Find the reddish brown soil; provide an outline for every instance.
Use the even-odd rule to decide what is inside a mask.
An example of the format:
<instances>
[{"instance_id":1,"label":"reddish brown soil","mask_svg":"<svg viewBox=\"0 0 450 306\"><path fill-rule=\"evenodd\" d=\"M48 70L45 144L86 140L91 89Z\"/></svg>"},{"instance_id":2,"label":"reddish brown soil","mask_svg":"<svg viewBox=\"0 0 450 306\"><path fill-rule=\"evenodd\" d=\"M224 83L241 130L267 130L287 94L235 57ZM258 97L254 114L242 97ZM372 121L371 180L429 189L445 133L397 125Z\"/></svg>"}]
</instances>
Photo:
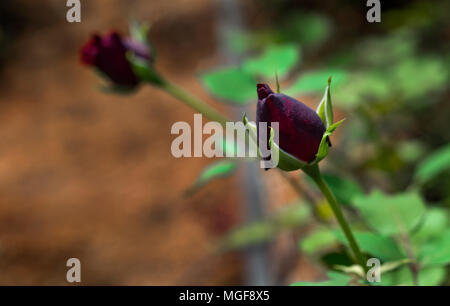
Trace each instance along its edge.
<instances>
[{"instance_id":1,"label":"reddish brown soil","mask_svg":"<svg viewBox=\"0 0 450 306\"><path fill-rule=\"evenodd\" d=\"M183 198L183 192L198 173L209 161L204 159L176 160L170 153L170 127L176 120L192 121L192 111L167 95L153 88L143 88L135 96L119 97L105 94L98 90L99 81L90 71L79 64L78 48L94 30L103 32L113 28L126 32L126 21L131 12L138 11L141 18L155 20L155 43L161 45L160 60L161 69L183 85L201 93L199 85L191 72L204 56L213 57L210 28L200 22L211 23L210 10L205 1L183 1L135 1L134 5L125 5L124 1L94 1L83 7L82 24L65 23L65 7L53 0L41 5L22 0L27 23L14 44L2 75L0 110L0 284L65 284L66 260L73 256L82 260L82 284L235 284L240 282L238 257L232 255L220 256L212 254L215 240L236 222L239 214L238 193L232 178L215 183L191 198ZM184 43L171 51L175 42L166 40L184 38L186 31L203 32L203 47ZM184 29L175 21L185 15ZM43 18L32 16L35 10L41 10Z\"/></svg>"},{"instance_id":2,"label":"reddish brown soil","mask_svg":"<svg viewBox=\"0 0 450 306\"><path fill-rule=\"evenodd\" d=\"M158 50L158 68L177 82L211 102L195 78L195 74L216 64L211 0L189 0L115 1L109 0L83 1L82 24L68 24L65 20L66 9L63 1L16 1L25 23L10 47L9 57L1 74L0 97L0 285L66 285L66 260L72 257L80 258L82 265L82 285L166 285L221 285L241 283L241 258L235 254L218 255L214 253L216 240L228 229L240 222L241 209L239 183L235 177L214 182L189 199L182 196L183 192L210 161L206 159L174 159L170 153L170 127L176 121L192 121L192 111L164 93L147 86L134 95L123 97L106 94L98 90L99 81L92 72L79 64L78 51L81 44L95 31L104 32L112 28L126 32L127 18L132 15L153 21L152 38ZM279 203L286 201L283 192L272 196Z\"/></svg>"}]
</instances>

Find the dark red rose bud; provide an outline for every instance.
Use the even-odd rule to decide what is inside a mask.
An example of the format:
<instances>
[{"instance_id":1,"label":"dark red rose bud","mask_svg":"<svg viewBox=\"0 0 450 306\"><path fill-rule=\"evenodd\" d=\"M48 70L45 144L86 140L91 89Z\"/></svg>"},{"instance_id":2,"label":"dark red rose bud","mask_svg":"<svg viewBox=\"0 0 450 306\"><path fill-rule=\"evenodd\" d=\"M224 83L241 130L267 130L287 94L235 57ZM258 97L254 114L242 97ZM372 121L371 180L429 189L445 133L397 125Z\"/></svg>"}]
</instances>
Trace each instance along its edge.
<instances>
[{"instance_id":1,"label":"dark red rose bud","mask_svg":"<svg viewBox=\"0 0 450 306\"><path fill-rule=\"evenodd\" d=\"M135 55L144 59L149 60L149 55L148 50L145 45L127 38L125 39L121 37L118 33L114 32L102 37L98 35L94 35L81 49L81 60L84 64L96 67L104 74L116 85L130 87L136 86L140 81L133 71L131 66L126 57L126 53L129 51L133 51Z\"/></svg>"},{"instance_id":2,"label":"dark red rose bud","mask_svg":"<svg viewBox=\"0 0 450 306\"><path fill-rule=\"evenodd\" d=\"M258 103L257 106L257 127L259 136L259 122L267 122L268 127L273 122L279 122L279 147L286 152L300 160L307 163L312 162L315 158L322 138L325 131L325 127L321 119L316 112L299 101L293 98L283 94L273 92L267 84L257 84Z\"/></svg>"}]
</instances>

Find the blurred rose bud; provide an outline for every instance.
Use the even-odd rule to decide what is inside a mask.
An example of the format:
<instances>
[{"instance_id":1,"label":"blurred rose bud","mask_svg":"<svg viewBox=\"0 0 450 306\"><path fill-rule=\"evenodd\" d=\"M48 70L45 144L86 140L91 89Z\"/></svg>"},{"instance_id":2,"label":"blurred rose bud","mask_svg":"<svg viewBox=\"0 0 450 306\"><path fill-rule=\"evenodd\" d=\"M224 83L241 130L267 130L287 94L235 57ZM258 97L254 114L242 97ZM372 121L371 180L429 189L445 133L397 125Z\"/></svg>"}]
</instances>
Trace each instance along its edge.
<instances>
[{"instance_id":1,"label":"blurred rose bud","mask_svg":"<svg viewBox=\"0 0 450 306\"><path fill-rule=\"evenodd\" d=\"M112 32L104 36L94 35L81 49L81 62L87 65L96 67L100 72L108 77L112 81L113 85L123 87L132 88L139 84L141 80L135 73L127 57L127 52L132 51L135 57L150 61L150 58L147 46L129 38L122 38L117 32Z\"/></svg>"},{"instance_id":2,"label":"blurred rose bud","mask_svg":"<svg viewBox=\"0 0 450 306\"><path fill-rule=\"evenodd\" d=\"M309 163L314 161L326 129L322 120L316 112L297 100L289 96L282 94L273 92L267 84L257 84L258 103L257 106L256 122L258 137L259 140L259 122L267 122L268 127L273 122L279 122L279 141L278 145L280 149L305 163ZM269 130L265 135L270 135Z\"/></svg>"}]
</instances>

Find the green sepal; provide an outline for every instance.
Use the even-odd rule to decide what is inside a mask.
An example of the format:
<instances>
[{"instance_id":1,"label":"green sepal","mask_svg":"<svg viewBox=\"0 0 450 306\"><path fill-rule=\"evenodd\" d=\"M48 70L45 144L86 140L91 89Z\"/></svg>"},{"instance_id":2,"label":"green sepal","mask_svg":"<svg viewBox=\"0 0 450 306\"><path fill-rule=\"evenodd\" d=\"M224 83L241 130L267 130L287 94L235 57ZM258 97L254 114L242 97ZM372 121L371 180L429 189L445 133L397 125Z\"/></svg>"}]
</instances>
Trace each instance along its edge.
<instances>
[{"instance_id":1,"label":"green sepal","mask_svg":"<svg viewBox=\"0 0 450 306\"><path fill-rule=\"evenodd\" d=\"M129 27L129 31L132 38L132 39L136 41L144 44L148 46L149 46L148 35L150 29L150 25L148 24L139 22L137 19L133 18L130 20Z\"/></svg>"},{"instance_id":2,"label":"green sepal","mask_svg":"<svg viewBox=\"0 0 450 306\"><path fill-rule=\"evenodd\" d=\"M345 119L343 119L331 125L326 129L326 130L322 137L317 154L315 160L310 164L316 164L328 155L329 147L328 140L327 142L327 137L331 137L332 134L340 124L342 124Z\"/></svg>"},{"instance_id":3,"label":"green sepal","mask_svg":"<svg viewBox=\"0 0 450 306\"><path fill-rule=\"evenodd\" d=\"M149 39L150 25L146 23L138 21L137 19L133 18L130 21L129 25L129 29L130 35L133 40L142 44L147 47L148 52L149 56L149 61L150 63L154 63L157 53L150 40Z\"/></svg>"},{"instance_id":4,"label":"green sepal","mask_svg":"<svg viewBox=\"0 0 450 306\"><path fill-rule=\"evenodd\" d=\"M238 165L235 161L229 160L220 160L220 161L212 163L202 170L200 174L194 182L185 192L185 196L191 196L203 187L212 181L220 178L224 178L232 175L235 171Z\"/></svg>"},{"instance_id":5,"label":"green sepal","mask_svg":"<svg viewBox=\"0 0 450 306\"><path fill-rule=\"evenodd\" d=\"M257 128L255 123L253 122L248 121L245 111L243 115L242 121L249 132L249 136L256 142L257 142Z\"/></svg>"},{"instance_id":6,"label":"green sepal","mask_svg":"<svg viewBox=\"0 0 450 306\"><path fill-rule=\"evenodd\" d=\"M316 110L316 112L323 122L325 126L326 130L327 129L332 125L333 121L333 114L331 96L330 89L331 79L331 75L328 80L328 84L325 90L325 93L323 97Z\"/></svg>"},{"instance_id":7,"label":"green sepal","mask_svg":"<svg viewBox=\"0 0 450 306\"><path fill-rule=\"evenodd\" d=\"M292 171L297 170L302 168L307 164L281 149L279 147L273 140L274 132L273 128L270 129L269 145L272 156L278 156L278 162L277 167L285 171ZM249 132L249 135L256 144L257 142L257 128L255 123L249 122L247 118L245 112L242 120L246 127ZM258 157L261 157L262 155L258 147Z\"/></svg>"},{"instance_id":8,"label":"green sepal","mask_svg":"<svg viewBox=\"0 0 450 306\"><path fill-rule=\"evenodd\" d=\"M329 147L327 137L330 137L337 127L342 124L345 119L342 120L330 125L323 135L316 157L312 162L308 163L304 162L285 151L279 147L277 143L273 141L274 133L273 127L270 129L269 146L272 156L278 156L278 162L277 167L285 171L293 171L297 170L302 169L306 166L311 166L316 164L326 157L328 153ZM242 120L247 129L249 133L250 138L257 143L257 128L255 123L249 122L244 112ZM258 156L260 159L262 155L258 147Z\"/></svg>"},{"instance_id":9,"label":"green sepal","mask_svg":"<svg viewBox=\"0 0 450 306\"><path fill-rule=\"evenodd\" d=\"M292 155L288 153L279 147L273 140L273 128L271 128L271 135L269 139L269 144L272 156L277 156L278 154L278 162L277 167L285 171L293 171L301 169L307 165L308 164L298 159Z\"/></svg>"},{"instance_id":10,"label":"green sepal","mask_svg":"<svg viewBox=\"0 0 450 306\"><path fill-rule=\"evenodd\" d=\"M153 85L159 86L163 84L163 80L153 69L148 61L144 59L137 57L132 51L128 51L126 55L127 59L131 65L133 71L140 80L145 81Z\"/></svg>"},{"instance_id":11,"label":"green sepal","mask_svg":"<svg viewBox=\"0 0 450 306\"><path fill-rule=\"evenodd\" d=\"M244 124L246 128L249 133L249 136L254 143L257 144L257 128L255 123L253 122L248 121L248 120L245 113L243 115L242 121ZM262 155L259 149L259 147L257 147L257 157L260 158L261 158L261 154Z\"/></svg>"},{"instance_id":12,"label":"green sepal","mask_svg":"<svg viewBox=\"0 0 450 306\"><path fill-rule=\"evenodd\" d=\"M336 128L340 126L345 120L345 118L337 122L332 124L327 128L327 132L332 133L336 130Z\"/></svg>"}]
</instances>

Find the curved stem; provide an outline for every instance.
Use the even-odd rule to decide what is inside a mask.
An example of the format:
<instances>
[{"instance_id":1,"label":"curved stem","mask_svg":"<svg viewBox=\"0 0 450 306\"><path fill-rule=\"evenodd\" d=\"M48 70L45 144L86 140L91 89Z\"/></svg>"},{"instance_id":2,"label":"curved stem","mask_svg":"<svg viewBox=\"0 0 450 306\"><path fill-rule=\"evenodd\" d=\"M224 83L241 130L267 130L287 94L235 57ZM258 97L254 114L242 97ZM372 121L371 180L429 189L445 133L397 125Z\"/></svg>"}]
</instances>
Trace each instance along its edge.
<instances>
[{"instance_id":1,"label":"curved stem","mask_svg":"<svg viewBox=\"0 0 450 306\"><path fill-rule=\"evenodd\" d=\"M318 165L316 165L304 168L304 172L308 174L312 178L319 188L327 200L332 209L335 216L337 220L349 243L349 244L357 263L367 272L367 267L365 263L365 260L348 223L345 218L339 205L333 193L323 179L320 172Z\"/></svg>"},{"instance_id":2,"label":"curved stem","mask_svg":"<svg viewBox=\"0 0 450 306\"><path fill-rule=\"evenodd\" d=\"M221 125L226 126L227 118L210 106L197 98L180 87L170 82L165 80L160 86L160 88L183 102L197 111L201 113L210 120L219 122Z\"/></svg>"},{"instance_id":3,"label":"curved stem","mask_svg":"<svg viewBox=\"0 0 450 306\"><path fill-rule=\"evenodd\" d=\"M364 258L349 226L334 195L321 176L320 171L317 165L314 165L303 169L315 182L327 200L331 207L337 220L347 239L356 259L357 263L367 272L367 269ZM158 86L163 90L170 94L187 105L206 116L210 120L219 122L221 125L225 126L228 119L215 109L171 82L165 80ZM298 188L294 188L300 195Z\"/></svg>"}]
</instances>

